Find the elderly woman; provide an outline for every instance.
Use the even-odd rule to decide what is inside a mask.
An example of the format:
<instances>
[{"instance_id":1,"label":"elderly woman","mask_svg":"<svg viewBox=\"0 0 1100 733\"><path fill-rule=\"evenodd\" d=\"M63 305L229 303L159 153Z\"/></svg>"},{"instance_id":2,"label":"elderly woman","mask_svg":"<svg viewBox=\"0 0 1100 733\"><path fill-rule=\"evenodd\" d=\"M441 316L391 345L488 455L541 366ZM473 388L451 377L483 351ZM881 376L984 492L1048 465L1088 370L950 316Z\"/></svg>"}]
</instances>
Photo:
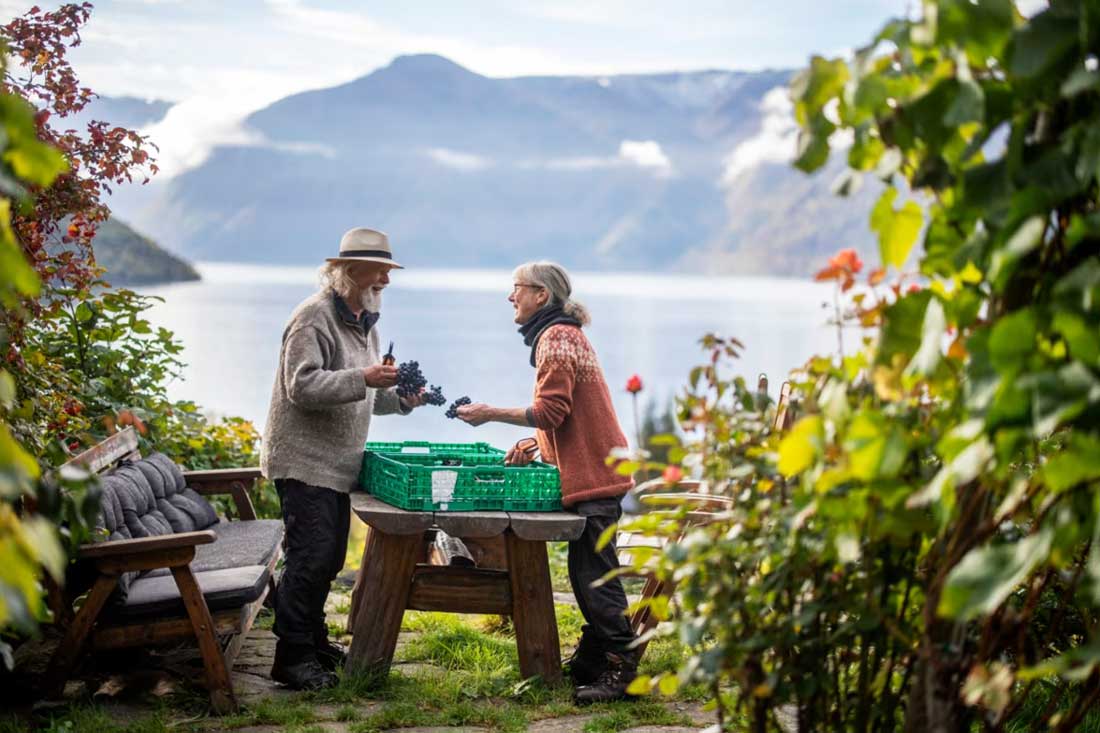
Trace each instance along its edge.
<instances>
[{"instance_id":1,"label":"elderly woman","mask_svg":"<svg viewBox=\"0 0 1100 733\"><path fill-rule=\"evenodd\" d=\"M636 640L626 616L627 599L618 578L594 588L592 583L619 566L614 541L598 551L597 539L621 517L620 500L633 483L607 466L605 459L617 448L628 446L617 420L606 383L593 348L581 328L591 322L586 308L572 299L570 277L562 266L547 261L523 264L515 270L510 300L536 375L533 404L525 407L503 408L476 403L458 409L459 417L474 426L493 421L536 428L536 441L543 460L556 465L560 471L563 505L588 519L582 536L568 545L568 570L571 584L585 622L578 648L567 664L567 671L577 686L574 694L578 704L620 699L636 673L637 655L630 645ZM521 441L506 455L506 462L519 465L531 462L534 446Z\"/></svg>"},{"instance_id":2,"label":"elderly woman","mask_svg":"<svg viewBox=\"0 0 1100 733\"><path fill-rule=\"evenodd\" d=\"M382 292L389 282L389 271L402 266L393 260L386 234L358 227L343 235L337 257L329 258L321 271L321 289L297 306L286 325L263 440L262 467L265 477L274 480L280 498L285 530L285 567L277 590L274 632L278 638L271 677L295 689L319 689L336 683L335 669L343 663L344 649L328 640L323 608L331 583L344 565L350 520L350 492L356 483L372 414L408 413L422 402L419 397L401 398L391 388L397 383L397 367L381 364L377 322L379 318Z\"/></svg>"}]
</instances>

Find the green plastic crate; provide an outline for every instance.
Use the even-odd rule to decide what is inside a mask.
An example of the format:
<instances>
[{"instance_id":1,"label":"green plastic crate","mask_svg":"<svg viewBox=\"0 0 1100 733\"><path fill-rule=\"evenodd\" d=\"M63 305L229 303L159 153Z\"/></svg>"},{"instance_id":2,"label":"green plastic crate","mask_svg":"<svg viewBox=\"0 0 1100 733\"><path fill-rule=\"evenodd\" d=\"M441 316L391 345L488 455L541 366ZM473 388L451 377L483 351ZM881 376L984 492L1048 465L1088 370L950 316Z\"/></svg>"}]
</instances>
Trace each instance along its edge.
<instances>
[{"instance_id":1,"label":"green plastic crate","mask_svg":"<svg viewBox=\"0 0 1100 733\"><path fill-rule=\"evenodd\" d=\"M503 460L505 452L482 443L469 444L409 443L367 443L360 478L360 487L389 504L408 510L427 511L557 511L561 509L560 480L557 468L537 461L522 467L504 466Z\"/></svg>"},{"instance_id":2,"label":"green plastic crate","mask_svg":"<svg viewBox=\"0 0 1100 733\"><path fill-rule=\"evenodd\" d=\"M499 455L502 459L506 452L495 448L484 442L470 443L433 443L426 441L406 441L402 442L367 442L364 450L379 453L421 454L457 453L462 454L472 453L479 455Z\"/></svg>"}]
</instances>

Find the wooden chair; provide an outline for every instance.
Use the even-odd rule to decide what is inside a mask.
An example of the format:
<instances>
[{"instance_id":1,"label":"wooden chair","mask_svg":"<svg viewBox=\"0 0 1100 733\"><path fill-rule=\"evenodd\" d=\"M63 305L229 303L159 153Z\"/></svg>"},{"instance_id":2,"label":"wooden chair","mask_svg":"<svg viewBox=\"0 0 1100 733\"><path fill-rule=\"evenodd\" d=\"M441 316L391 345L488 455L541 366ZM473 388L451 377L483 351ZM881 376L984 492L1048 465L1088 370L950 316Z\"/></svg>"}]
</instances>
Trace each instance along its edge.
<instances>
[{"instance_id":1,"label":"wooden chair","mask_svg":"<svg viewBox=\"0 0 1100 733\"><path fill-rule=\"evenodd\" d=\"M202 495L229 494L233 499L241 522L258 522L252 529L262 529L268 543L278 534L270 560L260 574L254 566L242 569L257 577L249 594L256 597L240 605L229 605L235 602L223 571L196 572L192 566L197 547L215 542L219 532L210 529L134 539L104 541L80 546L77 563L89 567L93 579L83 604L73 614L73 601L87 586L65 589L55 615L65 634L50 663L45 682L48 694L59 694L82 651L89 646L94 650L147 646L195 639L201 654L213 709L222 714L238 707L230 679L232 664L268 593L274 588L273 570L281 554L281 528L269 525L275 520L257 520L247 489L262 475L257 467L183 472L187 486ZM183 610L158 612L146 617L103 614L122 574L134 571L149 571L168 568ZM126 428L76 457L65 466L78 466L98 475L124 460L140 461L137 437L132 428ZM166 579L156 578L163 596ZM222 595L216 596L220 582Z\"/></svg>"},{"instance_id":2,"label":"wooden chair","mask_svg":"<svg viewBox=\"0 0 1100 733\"><path fill-rule=\"evenodd\" d=\"M661 477L638 485L632 492L643 509L642 513L663 512L683 520L674 539L681 539L693 529L715 521L721 514L734 506L734 500L729 497L707 493L705 484L700 481L687 479L671 484L666 483ZM618 534L617 548L620 565L624 568L631 568L635 555L641 552L663 551L666 540L637 532L623 531ZM625 577L645 578L640 600L648 600L662 595L670 597L675 592L676 581L658 579L653 572L632 569L623 573ZM651 607L644 605L631 615L631 628L642 641L636 647L640 659L648 645L648 634L659 622ZM790 406L791 382L784 382L781 387L772 429L781 432L787 430L792 423L794 414ZM766 378L762 377L761 382L766 393ZM686 507L687 511L681 515L681 510Z\"/></svg>"}]
</instances>

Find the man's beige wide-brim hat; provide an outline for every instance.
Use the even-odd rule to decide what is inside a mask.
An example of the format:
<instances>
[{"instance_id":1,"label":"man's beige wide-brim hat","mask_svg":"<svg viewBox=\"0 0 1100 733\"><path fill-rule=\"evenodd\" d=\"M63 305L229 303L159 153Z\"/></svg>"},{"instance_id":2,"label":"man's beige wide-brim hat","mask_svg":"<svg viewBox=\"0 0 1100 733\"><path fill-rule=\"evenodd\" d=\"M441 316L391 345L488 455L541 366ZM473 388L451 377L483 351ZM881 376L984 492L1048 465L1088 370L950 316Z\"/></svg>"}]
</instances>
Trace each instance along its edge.
<instances>
[{"instance_id":1,"label":"man's beige wide-brim hat","mask_svg":"<svg viewBox=\"0 0 1100 733\"><path fill-rule=\"evenodd\" d=\"M339 256L326 258L328 262L351 261L367 261L384 263L396 268L404 268L393 259L387 235L381 231L360 227L349 230L342 236L339 247Z\"/></svg>"}]
</instances>

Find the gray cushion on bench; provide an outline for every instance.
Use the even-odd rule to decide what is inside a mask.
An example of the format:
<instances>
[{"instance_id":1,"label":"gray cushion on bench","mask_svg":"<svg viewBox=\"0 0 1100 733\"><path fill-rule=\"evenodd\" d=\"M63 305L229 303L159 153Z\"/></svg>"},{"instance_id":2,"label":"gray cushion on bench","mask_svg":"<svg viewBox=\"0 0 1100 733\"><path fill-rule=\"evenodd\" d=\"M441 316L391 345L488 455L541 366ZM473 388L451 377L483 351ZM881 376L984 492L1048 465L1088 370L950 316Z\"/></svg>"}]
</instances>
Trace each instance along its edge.
<instances>
[{"instance_id":1,"label":"gray cushion on bench","mask_svg":"<svg viewBox=\"0 0 1100 733\"><path fill-rule=\"evenodd\" d=\"M122 465L101 479L104 500L102 512L103 526L110 534L110 539L129 539L205 529L219 521L213 507L195 491L187 487L182 473L178 466L163 454L155 453L137 462Z\"/></svg>"},{"instance_id":2,"label":"gray cushion on bench","mask_svg":"<svg viewBox=\"0 0 1100 733\"><path fill-rule=\"evenodd\" d=\"M212 506L194 490L187 487L181 470L171 459L160 453L155 453L146 458L132 463L125 463L101 478L102 504L99 527L107 532L107 539L114 540L140 538L206 529L217 524L219 520ZM119 601L124 600L133 581L138 577L138 573L123 573L120 579L117 594Z\"/></svg>"},{"instance_id":3,"label":"gray cushion on bench","mask_svg":"<svg viewBox=\"0 0 1100 733\"><path fill-rule=\"evenodd\" d=\"M238 608L259 598L268 584L269 574L267 567L258 565L196 573L195 577L211 613L225 609ZM144 576L134 580L124 604L113 606L106 612L108 619L120 619L133 620L147 617L186 616L186 610L174 579L171 575L154 577Z\"/></svg>"},{"instance_id":4,"label":"gray cushion on bench","mask_svg":"<svg viewBox=\"0 0 1100 733\"><path fill-rule=\"evenodd\" d=\"M214 543L197 546L195 556L190 565L193 571L199 572L253 565L267 566L279 547L283 536L283 523L279 520L247 520L218 523L209 528L217 534L217 539ZM167 567L145 572L141 577L152 577L171 574Z\"/></svg>"}]
</instances>

